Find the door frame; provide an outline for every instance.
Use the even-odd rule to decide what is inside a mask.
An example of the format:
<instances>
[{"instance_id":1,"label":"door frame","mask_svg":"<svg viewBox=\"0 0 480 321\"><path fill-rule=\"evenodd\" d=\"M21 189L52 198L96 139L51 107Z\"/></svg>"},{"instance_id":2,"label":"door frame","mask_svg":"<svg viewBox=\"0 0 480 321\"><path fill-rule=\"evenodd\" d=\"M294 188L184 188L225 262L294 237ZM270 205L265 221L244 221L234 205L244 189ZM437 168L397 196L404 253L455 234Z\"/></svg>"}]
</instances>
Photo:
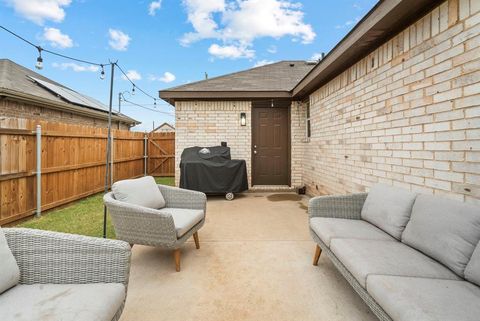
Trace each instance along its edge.
<instances>
[{"instance_id":1,"label":"door frame","mask_svg":"<svg viewBox=\"0 0 480 321\"><path fill-rule=\"evenodd\" d=\"M253 108L277 108L287 109L287 165L288 169L287 178L287 185L291 188L291 175L292 171L291 162L291 110L292 100L277 99L279 100L274 99L272 100L274 107L258 106L254 107L255 100L251 101L251 138L251 187L255 186L255 161L253 143L255 138L254 125L254 115ZM280 185L271 185L274 186L282 186ZM278 107L274 104L280 105Z\"/></svg>"}]
</instances>

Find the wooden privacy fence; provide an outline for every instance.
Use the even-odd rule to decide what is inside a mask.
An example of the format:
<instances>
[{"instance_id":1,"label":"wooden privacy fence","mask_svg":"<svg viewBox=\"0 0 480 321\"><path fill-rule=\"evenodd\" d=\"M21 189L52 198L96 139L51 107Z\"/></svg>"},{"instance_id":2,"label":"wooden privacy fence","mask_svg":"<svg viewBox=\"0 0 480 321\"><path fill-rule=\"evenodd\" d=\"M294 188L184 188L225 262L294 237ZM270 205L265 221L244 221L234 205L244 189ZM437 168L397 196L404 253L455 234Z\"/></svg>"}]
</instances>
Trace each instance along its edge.
<instances>
[{"instance_id":1,"label":"wooden privacy fence","mask_svg":"<svg viewBox=\"0 0 480 321\"><path fill-rule=\"evenodd\" d=\"M39 212L50 209L93 194L103 191L105 180L105 157L107 145L107 129L85 126L25 119L8 119L0 119L0 225L12 222ZM142 176L148 173L170 176L174 176L174 168L170 167L170 159L164 160L168 156L173 156L175 136L171 132L169 136L161 133L152 133L148 135L140 132L132 132L124 130L112 130L112 179L109 183L119 180ZM37 125L40 125L41 134L38 133ZM153 154L149 160L149 149ZM42 195L38 200L37 194ZM152 143L148 143L149 138Z\"/></svg>"}]
</instances>

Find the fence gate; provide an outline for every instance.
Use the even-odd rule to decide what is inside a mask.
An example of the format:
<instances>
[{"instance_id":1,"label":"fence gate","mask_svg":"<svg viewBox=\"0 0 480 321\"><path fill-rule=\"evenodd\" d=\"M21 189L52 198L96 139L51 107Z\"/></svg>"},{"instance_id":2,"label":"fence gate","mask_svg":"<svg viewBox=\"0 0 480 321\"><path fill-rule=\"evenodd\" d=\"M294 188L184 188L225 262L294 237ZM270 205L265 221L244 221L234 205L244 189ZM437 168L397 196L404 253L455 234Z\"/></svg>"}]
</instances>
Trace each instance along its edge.
<instances>
[{"instance_id":1,"label":"fence gate","mask_svg":"<svg viewBox=\"0 0 480 321\"><path fill-rule=\"evenodd\" d=\"M153 131L147 134L148 145L147 149L148 157L148 162L147 171L148 175L157 176L168 176L173 177L175 174L175 132L168 132L166 133Z\"/></svg>"}]
</instances>

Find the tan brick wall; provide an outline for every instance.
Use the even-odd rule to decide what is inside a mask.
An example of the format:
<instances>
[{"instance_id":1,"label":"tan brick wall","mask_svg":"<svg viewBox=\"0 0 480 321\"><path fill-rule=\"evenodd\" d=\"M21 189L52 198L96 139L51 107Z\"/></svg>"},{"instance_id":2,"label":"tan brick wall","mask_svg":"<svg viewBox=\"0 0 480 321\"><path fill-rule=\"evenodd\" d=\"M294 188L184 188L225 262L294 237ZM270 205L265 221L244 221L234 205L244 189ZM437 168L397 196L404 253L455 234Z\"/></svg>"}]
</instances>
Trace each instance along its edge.
<instances>
[{"instance_id":1,"label":"tan brick wall","mask_svg":"<svg viewBox=\"0 0 480 321\"><path fill-rule=\"evenodd\" d=\"M247 101L185 101L183 102L176 102L176 136L175 147L176 153L175 158L176 170L175 179L178 186L180 173L179 170L180 157L184 148L195 146L213 146L220 145L221 141L226 141L231 149L232 159L246 159L249 181L249 185L251 181L251 103ZM240 113L245 111L247 118L247 126L240 126Z\"/></svg>"},{"instance_id":2,"label":"tan brick wall","mask_svg":"<svg viewBox=\"0 0 480 321\"><path fill-rule=\"evenodd\" d=\"M184 148L195 146L211 146L218 145L225 140L231 148L232 158L245 159L247 163L248 179L251 187L251 101L185 101L176 103L176 185L179 181L179 164L181 154ZM291 118L292 122L291 131L291 169L292 185L297 186L302 183L301 174L302 176L301 160L305 128L303 118L304 108L299 104L293 102L291 110ZM247 116L247 126L240 126L240 112L245 112Z\"/></svg>"},{"instance_id":3,"label":"tan brick wall","mask_svg":"<svg viewBox=\"0 0 480 321\"><path fill-rule=\"evenodd\" d=\"M9 99L0 99L0 117L13 117L33 119L53 121L98 127L108 127L108 121L93 118L59 110L44 107ZM125 124L113 121L112 124L113 128L126 130L130 128Z\"/></svg>"},{"instance_id":4,"label":"tan brick wall","mask_svg":"<svg viewBox=\"0 0 480 321\"><path fill-rule=\"evenodd\" d=\"M315 92L310 97L312 120L312 138L305 146L304 152L303 179L312 194L346 193L365 190L378 181L426 193L443 195L462 200L479 202L480 192L480 0L451 0L444 3Z\"/></svg>"}]
</instances>

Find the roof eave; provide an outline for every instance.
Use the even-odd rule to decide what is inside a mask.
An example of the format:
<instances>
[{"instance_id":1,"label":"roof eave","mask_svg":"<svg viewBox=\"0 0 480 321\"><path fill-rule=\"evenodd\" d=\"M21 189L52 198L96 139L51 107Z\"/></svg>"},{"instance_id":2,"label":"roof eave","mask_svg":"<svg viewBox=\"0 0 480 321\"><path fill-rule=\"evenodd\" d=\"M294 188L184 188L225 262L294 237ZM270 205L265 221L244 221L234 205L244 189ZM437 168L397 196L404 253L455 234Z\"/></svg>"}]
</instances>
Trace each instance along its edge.
<instances>
[{"instance_id":1,"label":"roof eave","mask_svg":"<svg viewBox=\"0 0 480 321\"><path fill-rule=\"evenodd\" d=\"M385 0L379 2L328 54L320 63L316 66L297 84L293 90L293 97L301 99L332 79L370 53L382 43L396 35L399 32L432 9L445 0Z\"/></svg>"},{"instance_id":2,"label":"roof eave","mask_svg":"<svg viewBox=\"0 0 480 321\"><path fill-rule=\"evenodd\" d=\"M290 91L171 91L166 90L162 91L159 91L159 97L174 106L175 101L184 100L193 100L197 99L204 100L243 100L279 98L292 98L292 95Z\"/></svg>"},{"instance_id":3,"label":"roof eave","mask_svg":"<svg viewBox=\"0 0 480 321\"><path fill-rule=\"evenodd\" d=\"M41 105L43 107L64 111L68 111L77 114L103 120L108 120L108 113L106 113L94 110L90 110L85 108L76 108L68 104L62 103L57 102L33 95L28 94L19 92L5 88L0 88L0 96L3 96L15 99L24 101L29 103ZM124 117L112 114L112 120L119 121L132 126L137 125L142 123L138 121L129 117Z\"/></svg>"}]
</instances>

